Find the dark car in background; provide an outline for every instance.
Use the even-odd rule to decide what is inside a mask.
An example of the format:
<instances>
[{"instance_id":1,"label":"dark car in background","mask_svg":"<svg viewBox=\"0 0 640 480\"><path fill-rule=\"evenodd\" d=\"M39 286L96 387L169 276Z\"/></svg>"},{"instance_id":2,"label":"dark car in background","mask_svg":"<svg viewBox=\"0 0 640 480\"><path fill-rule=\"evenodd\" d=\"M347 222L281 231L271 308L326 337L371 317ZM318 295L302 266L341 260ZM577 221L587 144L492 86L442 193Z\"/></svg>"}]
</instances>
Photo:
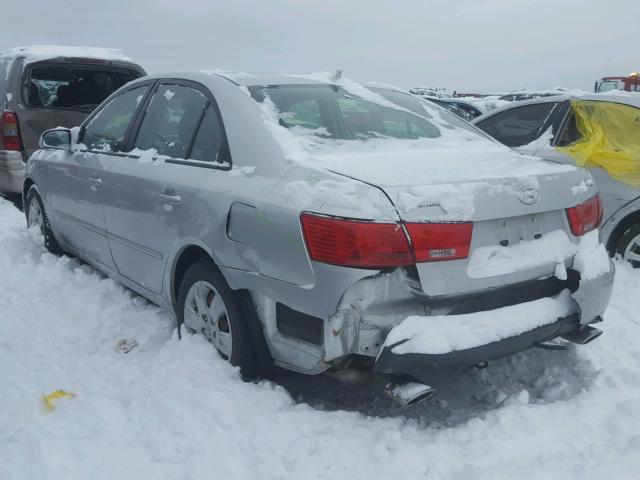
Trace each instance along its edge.
<instances>
[{"instance_id":1,"label":"dark car in background","mask_svg":"<svg viewBox=\"0 0 640 480\"><path fill-rule=\"evenodd\" d=\"M470 121L484 113L484 111L477 105L466 100L449 98L439 98L423 97L428 101L435 103L447 109L453 113L468 121Z\"/></svg>"},{"instance_id":2,"label":"dark car in background","mask_svg":"<svg viewBox=\"0 0 640 480\"><path fill-rule=\"evenodd\" d=\"M43 131L59 126L68 127L79 125L92 110L112 93L125 84L146 74L143 68L133 62L118 50L101 48L42 46L14 48L0 53L0 194L10 194L21 193L26 159L38 148L38 140Z\"/></svg>"}]
</instances>

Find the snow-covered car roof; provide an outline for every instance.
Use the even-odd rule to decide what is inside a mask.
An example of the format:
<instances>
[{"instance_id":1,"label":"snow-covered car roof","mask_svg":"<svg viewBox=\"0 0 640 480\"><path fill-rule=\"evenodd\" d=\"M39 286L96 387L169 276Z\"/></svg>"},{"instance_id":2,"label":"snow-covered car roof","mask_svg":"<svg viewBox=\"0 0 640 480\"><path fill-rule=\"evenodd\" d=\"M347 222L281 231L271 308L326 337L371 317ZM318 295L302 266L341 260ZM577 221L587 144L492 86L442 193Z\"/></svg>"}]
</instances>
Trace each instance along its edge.
<instances>
[{"instance_id":1,"label":"snow-covered car roof","mask_svg":"<svg viewBox=\"0 0 640 480\"><path fill-rule=\"evenodd\" d=\"M564 101L578 98L582 100L593 101L603 101L624 104L638 108L640 108L640 94L625 92L611 94L611 93L604 94L600 93L578 94L578 93L540 97L532 99L520 101L516 103L510 103L501 107L492 110L474 119L471 123L477 123L500 112L511 109L533 104Z\"/></svg>"},{"instance_id":2,"label":"snow-covered car roof","mask_svg":"<svg viewBox=\"0 0 640 480\"><path fill-rule=\"evenodd\" d=\"M324 79L315 74L301 75L269 73L238 72L234 71L216 70L203 70L199 72L211 75L218 75L228 79L237 85L249 87L253 86L268 85L309 84L332 84L329 78Z\"/></svg>"},{"instance_id":3,"label":"snow-covered car roof","mask_svg":"<svg viewBox=\"0 0 640 480\"><path fill-rule=\"evenodd\" d=\"M60 46L52 45L34 45L32 46L16 47L0 52L0 57L17 58L25 58L31 61L38 61L61 57L84 58L106 60L113 60L130 62L134 62L120 50L111 48L93 47Z\"/></svg>"}]
</instances>

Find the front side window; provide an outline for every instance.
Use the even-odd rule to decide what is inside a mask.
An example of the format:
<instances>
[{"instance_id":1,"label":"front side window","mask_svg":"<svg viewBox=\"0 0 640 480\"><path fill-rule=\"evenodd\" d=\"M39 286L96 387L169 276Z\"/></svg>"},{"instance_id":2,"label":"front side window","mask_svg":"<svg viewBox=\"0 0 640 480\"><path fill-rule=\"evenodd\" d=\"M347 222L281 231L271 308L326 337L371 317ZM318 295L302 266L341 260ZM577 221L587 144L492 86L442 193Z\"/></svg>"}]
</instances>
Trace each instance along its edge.
<instances>
[{"instance_id":1,"label":"front side window","mask_svg":"<svg viewBox=\"0 0 640 480\"><path fill-rule=\"evenodd\" d=\"M199 91L193 88L179 85L160 85L153 96L140 127L135 143L135 147L142 150L155 149L157 154L179 159L185 159L208 102L207 97Z\"/></svg>"},{"instance_id":2,"label":"front side window","mask_svg":"<svg viewBox=\"0 0 640 480\"><path fill-rule=\"evenodd\" d=\"M548 103L541 103L513 108L496 114L477 124L478 127L500 142L510 147L517 147L529 144L539 138L542 133L544 133L543 128L556 105L553 101Z\"/></svg>"},{"instance_id":3,"label":"front side window","mask_svg":"<svg viewBox=\"0 0 640 480\"><path fill-rule=\"evenodd\" d=\"M129 70L112 70L101 68L77 67L46 65L31 67L28 71L25 85L24 100L29 107L56 109L90 110L94 108L115 91L125 84L140 76L137 72Z\"/></svg>"},{"instance_id":4,"label":"front side window","mask_svg":"<svg viewBox=\"0 0 640 480\"><path fill-rule=\"evenodd\" d=\"M89 150L95 150L117 152L122 150L127 129L131 121L138 106L144 97L149 87L145 85L124 92L113 99L96 114L89 122L84 129L84 132L80 141L85 144Z\"/></svg>"}]
</instances>

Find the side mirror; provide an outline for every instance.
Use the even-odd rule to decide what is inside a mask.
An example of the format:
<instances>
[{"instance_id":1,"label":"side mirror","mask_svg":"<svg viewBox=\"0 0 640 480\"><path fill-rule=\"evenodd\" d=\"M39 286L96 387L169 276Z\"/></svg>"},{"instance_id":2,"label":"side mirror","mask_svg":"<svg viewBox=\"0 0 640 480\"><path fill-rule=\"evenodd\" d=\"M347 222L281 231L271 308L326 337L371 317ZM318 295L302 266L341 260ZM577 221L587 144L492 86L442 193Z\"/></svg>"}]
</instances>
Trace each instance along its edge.
<instances>
[{"instance_id":1,"label":"side mirror","mask_svg":"<svg viewBox=\"0 0 640 480\"><path fill-rule=\"evenodd\" d=\"M69 129L60 128L56 129L48 130L41 135L39 143L40 148L47 149L53 149L70 150L72 142L71 139L71 132Z\"/></svg>"}]
</instances>

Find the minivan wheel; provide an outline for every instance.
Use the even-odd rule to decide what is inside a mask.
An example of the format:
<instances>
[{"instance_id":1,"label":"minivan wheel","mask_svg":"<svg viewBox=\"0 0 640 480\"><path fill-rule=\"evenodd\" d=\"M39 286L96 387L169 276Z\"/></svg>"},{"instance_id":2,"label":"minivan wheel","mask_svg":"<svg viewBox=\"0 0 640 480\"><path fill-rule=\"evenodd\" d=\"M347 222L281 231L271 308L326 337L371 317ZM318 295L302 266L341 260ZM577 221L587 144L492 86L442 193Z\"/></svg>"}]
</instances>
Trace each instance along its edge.
<instances>
[{"instance_id":1,"label":"minivan wheel","mask_svg":"<svg viewBox=\"0 0 640 480\"><path fill-rule=\"evenodd\" d=\"M212 261L208 260L200 260L189 267L185 273L180 286L176 311L178 328L183 325L190 332L203 334L211 344L215 347L222 357L235 366L239 366L244 376L252 376L257 369L257 362L247 325L240 306L233 292Z\"/></svg>"},{"instance_id":2,"label":"minivan wheel","mask_svg":"<svg viewBox=\"0 0 640 480\"><path fill-rule=\"evenodd\" d=\"M617 245L615 253L620 254L622 258L630 263L635 268L640 268L640 224L636 224L627 229L620 238Z\"/></svg>"},{"instance_id":3,"label":"minivan wheel","mask_svg":"<svg viewBox=\"0 0 640 480\"><path fill-rule=\"evenodd\" d=\"M57 241L51 229L49 220L46 214L42 200L35 186L31 186L26 197L26 204L24 209L28 228L35 227L39 228L43 236L45 248L51 253L57 255L61 255L64 253Z\"/></svg>"}]
</instances>

